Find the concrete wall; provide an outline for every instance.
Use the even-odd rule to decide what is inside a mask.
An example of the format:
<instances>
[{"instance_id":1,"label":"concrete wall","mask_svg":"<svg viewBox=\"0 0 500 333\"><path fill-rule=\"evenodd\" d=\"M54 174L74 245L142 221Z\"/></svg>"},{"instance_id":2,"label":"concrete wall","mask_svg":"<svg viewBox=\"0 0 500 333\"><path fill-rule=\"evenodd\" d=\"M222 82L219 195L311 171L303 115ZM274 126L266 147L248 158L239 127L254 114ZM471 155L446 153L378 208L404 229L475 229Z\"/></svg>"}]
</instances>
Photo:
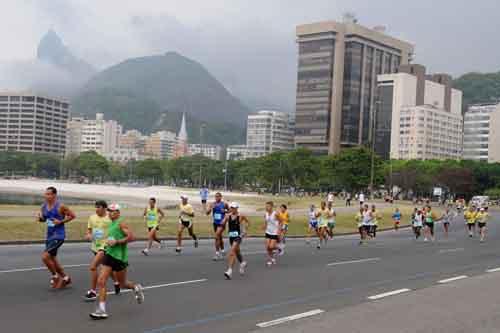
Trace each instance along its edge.
<instances>
[{"instance_id":1,"label":"concrete wall","mask_svg":"<svg viewBox=\"0 0 500 333\"><path fill-rule=\"evenodd\" d=\"M488 149L488 163L496 163L500 162L500 105L498 105L496 110L490 114L490 131Z\"/></svg>"},{"instance_id":2,"label":"concrete wall","mask_svg":"<svg viewBox=\"0 0 500 333\"><path fill-rule=\"evenodd\" d=\"M431 81L425 81L425 93L424 104L433 106L440 109L445 109L445 86L435 82Z\"/></svg>"}]
</instances>

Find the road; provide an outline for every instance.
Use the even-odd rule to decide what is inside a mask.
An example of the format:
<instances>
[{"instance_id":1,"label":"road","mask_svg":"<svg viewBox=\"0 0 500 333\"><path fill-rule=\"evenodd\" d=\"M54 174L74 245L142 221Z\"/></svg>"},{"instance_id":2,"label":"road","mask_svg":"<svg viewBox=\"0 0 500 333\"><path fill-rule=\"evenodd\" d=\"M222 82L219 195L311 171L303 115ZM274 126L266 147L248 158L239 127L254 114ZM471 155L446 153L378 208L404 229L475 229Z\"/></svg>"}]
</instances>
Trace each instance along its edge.
<instances>
[{"instance_id":1,"label":"road","mask_svg":"<svg viewBox=\"0 0 500 333\"><path fill-rule=\"evenodd\" d=\"M169 248L155 251L147 258L138 253L144 244L137 243L131 244L130 265L130 278L148 287L145 304L135 304L130 293L110 297L108 308L111 317L106 321L94 322L87 315L96 305L83 302L82 297L88 287L87 264L91 257L87 244L67 244L62 247L60 258L73 280L73 287L56 292L48 287L49 274L41 267L39 257L42 247L38 245L0 247L0 282L2 286L0 330L7 332L91 332L97 329L108 332L264 332L318 332L339 327L341 332L432 332L436 331L461 332L463 317L484 321L484 317L492 318L489 324L492 332L500 331L500 320L497 314L500 307L500 297L496 291L500 277L500 272L485 272L490 269L500 267L499 214L494 212L489 225L489 235L486 243L479 243L477 237L470 239L465 234L462 220L457 220L448 238L444 239L439 224L436 243L414 241L408 229L383 233L366 245L359 247L356 236L337 237L324 248L317 250L300 239L288 241L286 253L273 268L266 268L262 239L249 239L244 242L244 253L249 263L247 275L240 277L236 273L232 281L226 281L223 276L225 262L211 262L212 243L204 240L198 249L194 249L188 240L184 253L178 256L173 253L173 243ZM455 324L445 329L414 325L418 318L441 326L456 318ZM430 309L431 299L437 308L441 301L448 314L443 321L441 311L421 312L412 310L412 306L421 310ZM311 317L278 324L272 321L298 314ZM401 321L394 319L413 312L417 317L406 322L405 330L401 330ZM358 315L366 312L378 319L361 321ZM398 295L383 297L392 291L398 291ZM478 298L482 293L489 297Z\"/></svg>"}]
</instances>

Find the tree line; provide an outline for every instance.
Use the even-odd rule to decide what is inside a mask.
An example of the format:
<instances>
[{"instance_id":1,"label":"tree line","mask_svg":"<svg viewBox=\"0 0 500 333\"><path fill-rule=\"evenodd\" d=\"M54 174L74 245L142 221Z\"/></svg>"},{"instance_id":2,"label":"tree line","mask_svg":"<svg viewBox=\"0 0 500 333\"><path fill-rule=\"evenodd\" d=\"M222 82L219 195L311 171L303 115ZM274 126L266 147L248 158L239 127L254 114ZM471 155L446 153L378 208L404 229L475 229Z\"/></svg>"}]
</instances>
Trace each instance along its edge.
<instances>
[{"instance_id":1,"label":"tree line","mask_svg":"<svg viewBox=\"0 0 500 333\"><path fill-rule=\"evenodd\" d=\"M304 148L288 152L276 152L260 158L241 160L217 161L198 155L169 160L156 160L130 161L125 164L109 161L95 152L85 152L77 156L69 156L63 159L52 155L11 152L0 152L0 176L28 176L71 179L76 181L101 182L129 182L159 185L169 185L193 187L204 185L214 188L222 188L226 185L229 189L249 191L286 192L298 193L303 192L347 191L353 193L367 190L370 185L372 152L362 146L343 150L335 156L317 156ZM374 184L376 189L396 189L399 196L431 196L434 187L441 187L444 193L466 197L487 192L493 196L500 196L500 164L460 160L425 160L397 160L385 161L375 155L374 162Z\"/></svg>"}]
</instances>

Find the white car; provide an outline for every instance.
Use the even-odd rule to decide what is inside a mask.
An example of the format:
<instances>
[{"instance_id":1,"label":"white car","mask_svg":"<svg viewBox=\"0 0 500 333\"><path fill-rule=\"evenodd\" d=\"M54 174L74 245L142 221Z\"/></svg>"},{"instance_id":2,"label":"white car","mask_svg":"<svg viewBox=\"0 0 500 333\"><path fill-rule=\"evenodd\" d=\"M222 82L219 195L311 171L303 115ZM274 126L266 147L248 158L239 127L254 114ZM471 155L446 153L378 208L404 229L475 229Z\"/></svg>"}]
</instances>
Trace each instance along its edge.
<instances>
[{"instance_id":1,"label":"white car","mask_svg":"<svg viewBox=\"0 0 500 333\"><path fill-rule=\"evenodd\" d=\"M489 196L474 196L471 200L471 205L473 205L477 207L487 207L489 203Z\"/></svg>"}]
</instances>

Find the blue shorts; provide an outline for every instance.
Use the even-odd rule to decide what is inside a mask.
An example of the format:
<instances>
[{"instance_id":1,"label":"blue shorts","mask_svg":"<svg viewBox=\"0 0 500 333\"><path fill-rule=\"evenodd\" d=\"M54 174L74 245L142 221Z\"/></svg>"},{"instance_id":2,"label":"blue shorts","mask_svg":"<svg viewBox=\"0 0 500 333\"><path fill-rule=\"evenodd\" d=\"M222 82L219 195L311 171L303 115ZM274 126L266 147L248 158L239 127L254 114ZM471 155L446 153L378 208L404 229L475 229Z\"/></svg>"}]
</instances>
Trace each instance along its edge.
<instances>
[{"instance_id":1,"label":"blue shorts","mask_svg":"<svg viewBox=\"0 0 500 333\"><path fill-rule=\"evenodd\" d=\"M49 253L50 256L55 257L57 256L58 250L63 244L65 240L53 239L52 240L48 240L46 241L46 245L45 252Z\"/></svg>"},{"instance_id":2,"label":"blue shorts","mask_svg":"<svg viewBox=\"0 0 500 333\"><path fill-rule=\"evenodd\" d=\"M314 229L317 229L318 227L318 221L310 221L309 224L310 227Z\"/></svg>"}]
</instances>

